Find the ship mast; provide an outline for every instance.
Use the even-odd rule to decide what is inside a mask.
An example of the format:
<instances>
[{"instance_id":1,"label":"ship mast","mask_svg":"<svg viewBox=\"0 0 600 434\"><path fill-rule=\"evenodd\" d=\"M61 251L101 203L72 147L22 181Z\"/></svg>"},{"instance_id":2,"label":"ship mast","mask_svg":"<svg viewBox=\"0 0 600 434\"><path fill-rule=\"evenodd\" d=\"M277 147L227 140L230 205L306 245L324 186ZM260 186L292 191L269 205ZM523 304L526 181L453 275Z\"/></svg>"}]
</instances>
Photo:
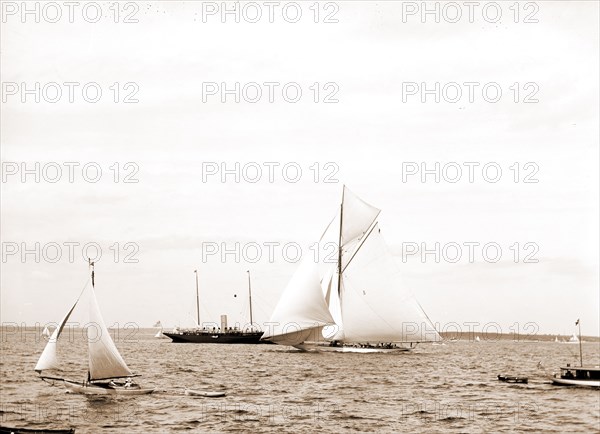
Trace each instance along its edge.
<instances>
[{"instance_id":1,"label":"ship mast","mask_svg":"<svg viewBox=\"0 0 600 434\"><path fill-rule=\"evenodd\" d=\"M248 276L248 282L249 300L250 320L250 326L252 329L253 325L252 308L252 300L251 287L251 283L250 270L247 270Z\"/></svg>"},{"instance_id":2,"label":"ship mast","mask_svg":"<svg viewBox=\"0 0 600 434\"><path fill-rule=\"evenodd\" d=\"M340 206L340 226L338 244L338 278L337 287L338 285L337 291L341 301L341 290L342 268L342 233L343 215L343 211L344 195L345 187L343 187L342 200Z\"/></svg>"},{"instance_id":3,"label":"ship mast","mask_svg":"<svg viewBox=\"0 0 600 434\"><path fill-rule=\"evenodd\" d=\"M579 330L579 340L580 358L580 366L583 367L582 350L582 346L581 329L580 320L578 319L576 323L577 326L578 324Z\"/></svg>"},{"instance_id":4,"label":"ship mast","mask_svg":"<svg viewBox=\"0 0 600 434\"><path fill-rule=\"evenodd\" d=\"M88 257L88 263L91 269L91 281L92 287L93 289L95 285L94 276L94 262L91 261L91 258Z\"/></svg>"},{"instance_id":5,"label":"ship mast","mask_svg":"<svg viewBox=\"0 0 600 434\"><path fill-rule=\"evenodd\" d=\"M198 274L197 270L194 270L196 283L196 294L197 314L197 324L199 328L201 327L200 324L200 320L199 301L199 289L198 278Z\"/></svg>"}]
</instances>

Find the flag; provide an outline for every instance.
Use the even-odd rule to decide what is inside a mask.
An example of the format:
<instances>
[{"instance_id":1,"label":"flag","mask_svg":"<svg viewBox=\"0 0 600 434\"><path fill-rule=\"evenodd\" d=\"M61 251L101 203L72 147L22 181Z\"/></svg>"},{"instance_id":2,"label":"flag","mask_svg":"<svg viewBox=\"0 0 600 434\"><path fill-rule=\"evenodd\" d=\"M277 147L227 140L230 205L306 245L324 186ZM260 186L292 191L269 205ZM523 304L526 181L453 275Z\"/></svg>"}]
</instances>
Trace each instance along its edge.
<instances>
[{"instance_id":1,"label":"flag","mask_svg":"<svg viewBox=\"0 0 600 434\"><path fill-rule=\"evenodd\" d=\"M579 323L579 319L578 319L575 324L577 326Z\"/></svg>"}]
</instances>

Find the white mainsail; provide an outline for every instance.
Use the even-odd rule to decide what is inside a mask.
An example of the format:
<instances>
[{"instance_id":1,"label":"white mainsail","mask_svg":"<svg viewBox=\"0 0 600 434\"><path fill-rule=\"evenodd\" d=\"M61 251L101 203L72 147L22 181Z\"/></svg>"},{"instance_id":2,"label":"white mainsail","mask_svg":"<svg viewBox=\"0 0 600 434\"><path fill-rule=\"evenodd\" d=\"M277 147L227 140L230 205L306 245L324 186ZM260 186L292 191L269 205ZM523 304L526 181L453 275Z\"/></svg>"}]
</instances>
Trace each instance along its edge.
<instances>
[{"instance_id":1,"label":"white mainsail","mask_svg":"<svg viewBox=\"0 0 600 434\"><path fill-rule=\"evenodd\" d=\"M98 306L93 287L90 289L89 308L89 319L91 324L95 326L98 336L88 336L89 362L89 372L90 380L97 380L132 376L133 374L129 369L116 347L103 320L101 313Z\"/></svg>"},{"instance_id":2,"label":"white mainsail","mask_svg":"<svg viewBox=\"0 0 600 434\"><path fill-rule=\"evenodd\" d=\"M295 345L303 342L311 335L312 331L334 323L326 303L317 269L316 263L309 259L305 259L291 279L283 293L271 317L267 331L263 334L262 339L267 339L283 345Z\"/></svg>"},{"instance_id":3,"label":"white mainsail","mask_svg":"<svg viewBox=\"0 0 600 434\"><path fill-rule=\"evenodd\" d=\"M344 327L344 340L351 342L412 342L435 341L441 338L413 295L403 287L396 262L386 246L377 223L372 230L342 275L341 298L342 302L342 316Z\"/></svg>"},{"instance_id":4,"label":"white mainsail","mask_svg":"<svg viewBox=\"0 0 600 434\"><path fill-rule=\"evenodd\" d=\"M296 275L285 290L271 320L284 324L315 310L323 318L336 323L324 326L320 325L318 329L327 340L335 340L344 343L387 343L437 341L441 339L435 328L415 298L402 284L397 266L381 235L377 220L380 210L363 201L344 186L341 206L337 217L328 226L320 241L330 240L337 230L336 243L339 247L338 256L333 272L330 264L324 264L320 255L318 269L322 278L321 297L317 297L316 284L300 283ZM262 337L284 345L297 345L308 337L314 337L315 327L304 326L301 330L313 330L312 334L295 333L294 339L284 338L277 340L278 332L267 333ZM323 308L324 302L327 308L327 319Z\"/></svg>"},{"instance_id":5,"label":"white mainsail","mask_svg":"<svg viewBox=\"0 0 600 434\"><path fill-rule=\"evenodd\" d=\"M51 333L49 329L48 326L45 326L42 332L42 336L47 337L48 337L52 334Z\"/></svg>"}]
</instances>

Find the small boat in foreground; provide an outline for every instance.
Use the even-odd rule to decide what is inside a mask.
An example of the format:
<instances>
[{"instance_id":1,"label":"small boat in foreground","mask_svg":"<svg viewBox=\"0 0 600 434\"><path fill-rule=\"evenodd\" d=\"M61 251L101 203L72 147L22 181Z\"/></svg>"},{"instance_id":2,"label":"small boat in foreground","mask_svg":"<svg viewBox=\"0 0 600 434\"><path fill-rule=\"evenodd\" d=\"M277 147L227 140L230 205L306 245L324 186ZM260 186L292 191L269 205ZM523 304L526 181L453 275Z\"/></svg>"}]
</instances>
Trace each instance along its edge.
<instances>
[{"instance_id":1,"label":"small boat in foreground","mask_svg":"<svg viewBox=\"0 0 600 434\"><path fill-rule=\"evenodd\" d=\"M188 396L198 396L215 398L216 397L222 397L226 396L226 392L208 392L195 390L186 388L184 394Z\"/></svg>"},{"instance_id":2,"label":"small boat in foreground","mask_svg":"<svg viewBox=\"0 0 600 434\"><path fill-rule=\"evenodd\" d=\"M21 428L16 428L10 427L0 426L0 434L74 434L76 430L72 428L66 429L43 429Z\"/></svg>"},{"instance_id":3,"label":"small boat in foreground","mask_svg":"<svg viewBox=\"0 0 600 434\"><path fill-rule=\"evenodd\" d=\"M133 382L131 377L138 376L129 369L115 345L104 322L96 299L94 287L94 263L90 261L91 273L91 286L86 285L73 305L62 320L51 336L34 370L40 374L44 371L60 368L57 353L57 342L68 320L81 298L88 288L89 314L89 323L95 325L98 329L96 336L88 336L88 372L87 379L81 382L64 379L59 377L40 375L41 380L62 381L68 392L90 395L139 395L152 393L155 389L143 388Z\"/></svg>"},{"instance_id":4,"label":"small boat in foreground","mask_svg":"<svg viewBox=\"0 0 600 434\"><path fill-rule=\"evenodd\" d=\"M560 373L555 373L552 379L553 384L564 386L572 386L589 387L600 388L600 367L571 367L568 363L567 367L560 367Z\"/></svg>"},{"instance_id":5,"label":"small boat in foreground","mask_svg":"<svg viewBox=\"0 0 600 434\"><path fill-rule=\"evenodd\" d=\"M580 366L578 367L572 367L568 363L566 367L560 367L560 373L555 373L551 378L553 385L588 387L600 388L600 367L587 367L583 366L583 357L580 320L578 319L574 325L579 326L579 339L574 334L569 341L569 343L573 342L573 338L575 338L575 343L579 343L579 354Z\"/></svg>"},{"instance_id":6,"label":"small boat in foreground","mask_svg":"<svg viewBox=\"0 0 600 434\"><path fill-rule=\"evenodd\" d=\"M527 384L528 382L528 377L511 376L502 374L497 376L498 380L509 383L522 383Z\"/></svg>"}]
</instances>

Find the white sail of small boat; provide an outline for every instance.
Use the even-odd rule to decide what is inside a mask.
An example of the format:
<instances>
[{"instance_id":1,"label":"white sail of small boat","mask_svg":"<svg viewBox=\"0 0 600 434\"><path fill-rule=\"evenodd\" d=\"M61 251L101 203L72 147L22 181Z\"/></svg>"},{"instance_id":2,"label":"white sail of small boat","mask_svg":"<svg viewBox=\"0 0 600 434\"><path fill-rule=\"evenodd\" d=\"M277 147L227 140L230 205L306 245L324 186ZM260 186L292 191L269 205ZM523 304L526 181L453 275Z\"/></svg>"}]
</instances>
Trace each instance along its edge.
<instances>
[{"instance_id":1,"label":"white sail of small boat","mask_svg":"<svg viewBox=\"0 0 600 434\"><path fill-rule=\"evenodd\" d=\"M275 324L266 331L262 339L285 345L290 345L303 349L313 348L315 335L321 342L320 349L324 349L324 340L328 341L328 350L367 352L409 350L419 342L442 340L435 328L415 298L404 286L394 259L384 242L377 220L380 210L364 202L344 186L340 211L321 238L320 245L333 239L338 247L337 261L328 262L324 260L325 255L320 255L317 262L312 258L302 263L286 287L271 317L270 324Z\"/></svg>"},{"instance_id":2,"label":"white sail of small boat","mask_svg":"<svg viewBox=\"0 0 600 434\"><path fill-rule=\"evenodd\" d=\"M476 336L475 340L476 342L480 342L481 340L479 336Z\"/></svg>"},{"instance_id":3,"label":"white sail of small boat","mask_svg":"<svg viewBox=\"0 0 600 434\"><path fill-rule=\"evenodd\" d=\"M42 336L46 337L50 337L51 335L51 333L48 327L49 326L45 326L42 332Z\"/></svg>"},{"instance_id":4,"label":"white sail of small boat","mask_svg":"<svg viewBox=\"0 0 600 434\"><path fill-rule=\"evenodd\" d=\"M163 333L162 328L153 336L156 338L162 338L164 336Z\"/></svg>"},{"instance_id":5,"label":"white sail of small boat","mask_svg":"<svg viewBox=\"0 0 600 434\"><path fill-rule=\"evenodd\" d=\"M576 344L580 342L579 341L578 337L574 334L571 334L573 335L569 338L568 343L572 343Z\"/></svg>"},{"instance_id":6,"label":"white sail of small boat","mask_svg":"<svg viewBox=\"0 0 600 434\"><path fill-rule=\"evenodd\" d=\"M559 342L558 336L556 336L554 342L557 343Z\"/></svg>"},{"instance_id":7,"label":"white sail of small boat","mask_svg":"<svg viewBox=\"0 0 600 434\"><path fill-rule=\"evenodd\" d=\"M88 377L86 381L78 382L58 377L53 377L41 375L42 379L62 381L69 392L88 394L123 394L134 395L151 393L155 389L143 389L131 381L131 377L135 376L126 364L115 345L104 322L95 296L93 262L89 262L92 269L91 286L86 285L73 305L62 320L50 338L34 370L40 374L44 371L59 369L62 367L57 354L57 347L59 338L70 316L78 305L83 294L87 293L89 304L89 323L95 326L95 336L91 336L88 329ZM127 379L123 382L119 382L118 379Z\"/></svg>"}]
</instances>

